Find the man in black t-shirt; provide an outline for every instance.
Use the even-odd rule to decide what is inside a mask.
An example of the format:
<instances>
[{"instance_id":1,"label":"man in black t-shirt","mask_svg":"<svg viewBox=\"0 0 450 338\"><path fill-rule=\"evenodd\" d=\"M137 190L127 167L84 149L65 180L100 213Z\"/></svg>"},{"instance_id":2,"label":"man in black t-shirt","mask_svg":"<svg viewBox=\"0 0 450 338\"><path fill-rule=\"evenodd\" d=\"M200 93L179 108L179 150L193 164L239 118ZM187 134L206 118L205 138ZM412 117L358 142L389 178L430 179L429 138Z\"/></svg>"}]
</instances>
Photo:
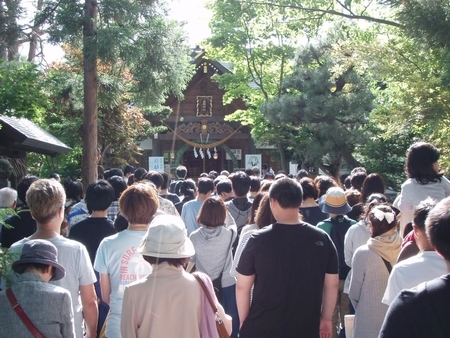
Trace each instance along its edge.
<instances>
[{"instance_id":1,"label":"man in black t-shirt","mask_svg":"<svg viewBox=\"0 0 450 338\"><path fill-rule=\"evenodd\" d=\"M238 275L236 296L241 326L239 338L254 337L281 337L285 338L294 337L331 337L332 325L331 320L337 297L338 278L338 262L336 250L329 236L323 231L300 221L298 209L302 201L302 190L298 182L288 178L281 178L273 183L269 191L271 210L277 222L253 234L247 243L237 267ZM254 283L253 298L250 306L251 288Z\"/></svg>"}]
</instances>

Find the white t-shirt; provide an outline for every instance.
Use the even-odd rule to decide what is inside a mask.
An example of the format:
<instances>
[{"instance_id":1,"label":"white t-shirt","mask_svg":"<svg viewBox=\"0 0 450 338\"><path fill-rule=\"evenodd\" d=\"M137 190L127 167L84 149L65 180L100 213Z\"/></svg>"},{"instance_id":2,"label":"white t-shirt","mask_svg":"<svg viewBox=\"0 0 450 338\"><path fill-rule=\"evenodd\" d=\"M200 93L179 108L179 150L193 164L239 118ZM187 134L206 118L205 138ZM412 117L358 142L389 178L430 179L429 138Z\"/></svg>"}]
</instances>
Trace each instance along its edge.
<instances>
[{"instance_id":1,"label":"white t-shirt","mask_svg":"<svg viewBox=\"0 0 450 338\"><path fill-rule=\"evenodd\" d=\"M72 299L74 315L74 320L76 337L83 337L82 329L83 325L82 305L79 295L79 287L95 283L96 277L90 261L89 255L84 245L76 241L68 239L62 236L45 239L57 246L58 252L58 262L65 268L66 272L65 277L57 281L51 281L52 284L65 288L70 292ZM24 244L30 239L25 238L11 245L9 252L20 255Z\"/></svg>"},{"instance_id":2,"label":"white t-shirt","mask_svg":"<svg viewBox=\"0 0 450 338\"><path fill-rule=\"evenodd\" d=\"M109 274L111 286L110 305L111 312L108 318L106 329L106 336L109 338L121 337L121 333L120 328L122 305L124 290L127 285L150 274L152 270L151 265L143 259L142 255L137 253L137 249L146 233L146 231L139 231L125 230L117 234L107 237L100 243L94 263L94 269L102 274Z\"/></svg>"},{"instance_id":3,"label":"white t-shirt","mask_svg":"<svg viewBox=\"0 0 450 338\"><path fill-rule=\"evenodd\" d=\"M426 281L428 281L448 273L445 260L434 251L424 251L415 256L411 257L396 264L393 268L389 277L387 286L382 301L385 305L390 305L396 296L404 289L409 289L418 285Z\"/></svg>"}]
</instances>

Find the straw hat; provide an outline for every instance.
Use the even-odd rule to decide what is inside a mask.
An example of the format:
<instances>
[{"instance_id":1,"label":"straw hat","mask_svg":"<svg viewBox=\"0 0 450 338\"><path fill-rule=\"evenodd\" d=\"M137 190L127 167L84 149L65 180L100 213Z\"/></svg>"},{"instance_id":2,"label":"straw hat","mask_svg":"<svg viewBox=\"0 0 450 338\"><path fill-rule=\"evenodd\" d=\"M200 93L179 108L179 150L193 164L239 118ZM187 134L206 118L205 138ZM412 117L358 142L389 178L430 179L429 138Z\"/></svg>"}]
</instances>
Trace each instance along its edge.
<instances>
[{"instance_id":1,"label":"straw hat","mask_svg":"<svg viewBox=\"0 0 450 338\"><path fill-rule=\"evenodd\" d=\"M324 197L319 204L320 208L321 208L322 212L331 214L344 215L353 210L347 202L344 190L338 187L333 187L328 189Z\"/></svg>"}]
</instances>

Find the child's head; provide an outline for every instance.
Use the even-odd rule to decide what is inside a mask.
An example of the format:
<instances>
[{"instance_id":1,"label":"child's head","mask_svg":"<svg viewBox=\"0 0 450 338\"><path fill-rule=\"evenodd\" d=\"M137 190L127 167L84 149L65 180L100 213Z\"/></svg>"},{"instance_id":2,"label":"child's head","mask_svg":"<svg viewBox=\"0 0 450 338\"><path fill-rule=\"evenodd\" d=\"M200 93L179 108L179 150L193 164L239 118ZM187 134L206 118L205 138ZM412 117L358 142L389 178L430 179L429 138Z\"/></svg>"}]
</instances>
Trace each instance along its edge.
<instances>
[{"instance_id":1,"label":"child's head","mask_svg":"<svg viewBox=\"0 0 450 338\"><path fill-rule=\"evenodd\" d=\"M440 155L438 149L431 144L423 142L416 142L408 150L405 168L408 177L416 179L420 184L425 184L438 181L442 175L439 174L437 165Z\"/></svg>"},{"instance_id":2,"label":"child's head","mask_svg":"<svg viewBox=\"0 0 450 338\"><path fill-rule=\"evenodd\" d=\"M387 205L376 205L369 211L368 218L369 224L373 238L382 235L391 230L397 226L397 221L396 214L392 208Z\"/></svg>"},{"instance_id":3,"label":"child's head","mask_svg":"<svg viewBox=\"0 0 450 338\"><path fill-rule=\"evenodd\" d=\"M344 215L351 211L351 208L347 201L345 193L343 189L338 187L333 187L328 189L323 200L319 204L321 208L322 212L334 215Z\"/></svg>"}]
</instances>

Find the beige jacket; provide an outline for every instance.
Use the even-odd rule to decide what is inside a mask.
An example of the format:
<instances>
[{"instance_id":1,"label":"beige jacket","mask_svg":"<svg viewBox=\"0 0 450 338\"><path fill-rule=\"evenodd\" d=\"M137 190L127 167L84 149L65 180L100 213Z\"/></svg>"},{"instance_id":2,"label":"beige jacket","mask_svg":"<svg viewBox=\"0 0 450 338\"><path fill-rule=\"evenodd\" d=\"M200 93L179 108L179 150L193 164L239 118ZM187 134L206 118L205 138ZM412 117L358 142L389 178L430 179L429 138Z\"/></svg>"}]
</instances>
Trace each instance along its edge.
<instances>
[{"instance_id":1,"label":"beige jacket","mask_svg":"<svg viewBox=\"0 0 450 338\"><path fill-rule=\"evenodd\" d=\"M123 337L174 338L184 337L195 338L200 338L200 326L202 310L201 296L202 290L200 285L194 277L182 269L171 266L166 262L153 267L152 273L145 278L131 284L125 288L122 308L121 331Z\"/></svg>"}]
</instances>

